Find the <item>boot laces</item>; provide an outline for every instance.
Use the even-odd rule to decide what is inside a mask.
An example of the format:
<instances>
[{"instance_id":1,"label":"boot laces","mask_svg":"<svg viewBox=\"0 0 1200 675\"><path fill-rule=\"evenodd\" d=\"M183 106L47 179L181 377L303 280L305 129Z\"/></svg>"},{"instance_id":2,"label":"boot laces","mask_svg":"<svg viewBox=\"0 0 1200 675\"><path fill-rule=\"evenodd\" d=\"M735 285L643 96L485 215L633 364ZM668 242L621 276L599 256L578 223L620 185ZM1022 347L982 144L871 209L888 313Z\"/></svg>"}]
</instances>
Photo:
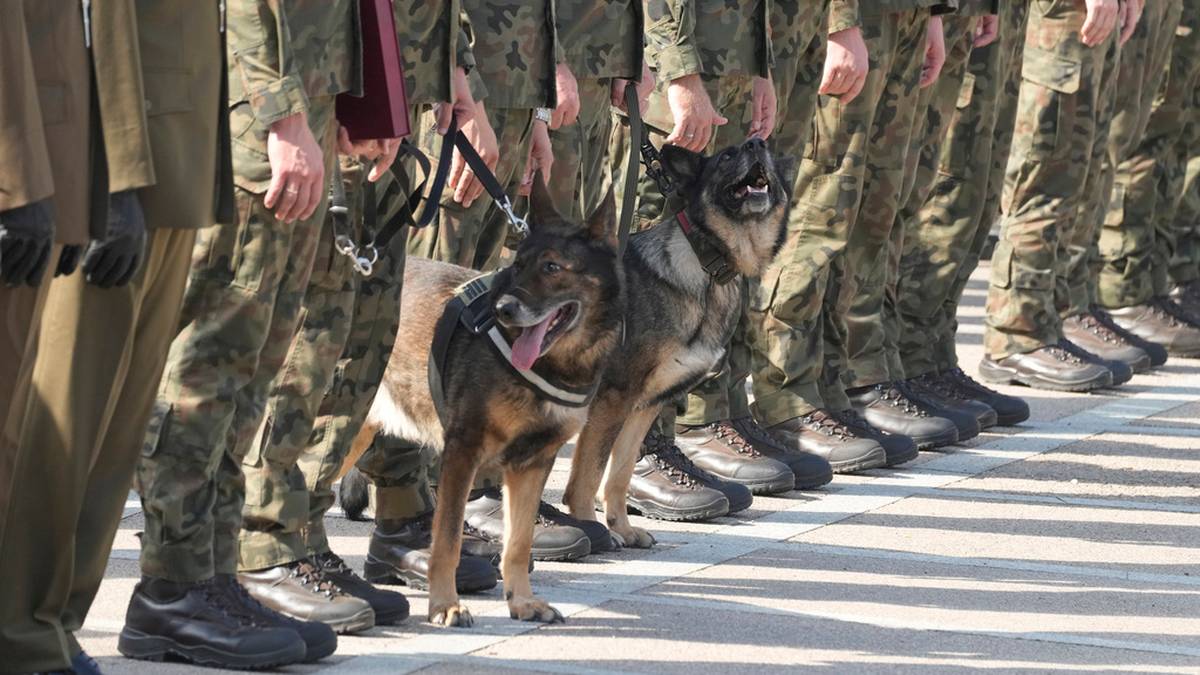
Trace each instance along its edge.
<instances>
[{"instance_id":1,"label":"boot laces","mask_svg":"<svg viewBox=\"0 0 1200 675\"><path fill-rule=\"evenodd\" d=\"M762 455L749 441L745 436L728 421L722 421L708 426L715 436L725 444L733 449L739 454L754 458Z\"/></svg>"},{"instance_id":2,"label":"boot laces","mask_svg":"<svg viewBox=\"0 0 1200 675\"><path fill-rule=\"evenodd\" d=\"M952 381L970 390L980 391L993 395L998 393L977 381L960 368L956 368L948 372L948 374Z\"/></svg>"},{"instance_id":3,"label":"boot laces","mask_svg":"<svg viewBox=\"0 0 1200 675\"><path fill-rule=\"evenodd\" d=\"M1152 311L1156 318L1166 322L1169 327L1174 328L1178 328L1184 325L1183 321L1179 318L1167 300L1159 298L1154 300L1151 304Z\"/></svg>"},{"instance_id":4,"label":"boot laces","mask_svg":"<svg viewBox=\"0 0 1200 675\"><path fill-rule=\"evenodd\" d=\"M547 502L540 502L536 520L537 525L545 527L552 527L557 526L569 518L565 513Z\"/></svg>"},{"instance_id":5,"label":"boot laces","mask_svg":"<svg viewBox=\"0 0 1200 675\"><path fill-rule=\"evenodd\" d=\"M1103 341L1110 344L1124 344L1125 340L1097 317L1089 312L1079 317L1081 325L1086 330Z\"/></svg>"},{"instance_id":6,"label":"boot laces","mask_svg":"<svg viewBox=\"0 0 1200 675\"><path fill-rule=\"evenodd\" d=\"M342 558L331 551L315 556L314 561L315 565L321 570L323 574L330 572L341 575L353 577L357 577L357 575L345 562Z\"/></svg>"},{"instance_id":7,"label":"boot laces","mask_svg":"<svg viewBox=\"0 0 1200 675\"><path fill-rule=\"evenodd\" d=\"M299 581L301 585L317 594L322 594L331 599L343 591L331 580L325 576L324 571L309 561L300 561L292 566L291 575Z\"/></svg>"},{"instance_id":8,"label":"boot laces","mask_svg":"<svg viewBox=\"0 0 1200 675\"><path fill-rule=\"evenodd\" d=\"M218 610L222 616L232 620L242 627L261 627L260 621L248 611L247 607L232 596L229 591L216 577L201 583L201 589L208 604Z\"/></svg>"},{"instance_id":9,"label":"boot laces","mask_svg":"<svg viewBox=\"0 0 1200 675\"><path fill-rule=\"evenodd\" d=\"M1059 345L1052 345L1046 348L1046 353L1061 362L1068 363L1076 365L1080 365L1084 364L1084 360L1076 354Z\"/></svg>"},{"instance_id":10,"label":"boot laces","mask_svg":"<svg viewBox=\"0 0 1200 675\"><path fill-rule=\"evenodd\" d=\"M949 380L937 377L932 374L928 373L923 375L913 378L919 386L923 387L944 398L961 401L970 400L966 393L954 386Z\"/></svg>"},{"instance_id":11,"label":"boot laces","mask_svg":"<svg viewBox=\"0 0 1200 675\"><path fill-rule=\"evenodd\" d=\"M844 440L852 435L851 430L841 422L832 416L822 411L816 411L802 418L801 422L810 429L829 437L835 437L840 440Z\"/></svg>"},{"instance_id":12,"label":"boot laces","mask_svg":"<svg viewBox=\"0 0 1200 675\"><path fill-rule=\"evenodd\" d=\"M668 476L676 485L692 488L702 486L693 473L697 470L691 460L686 457L679 448L657 433L652 432L646 436L646 443L648 451L646 454L658 470Z\"/></svg>"},{"instance_id":13,"label":"boot laces","mask_svg":"<svg viewBox=\"0 0 1200 675\"><path fill-rule=\"evenodd\" d=\"M885 387L884 385L876 385L877 389L883 393L883 400L893 407L901 408L905 414L921 417L926 417L929 415L916 405L899 386L894 385Z\"/></svg>"}]
</instances>

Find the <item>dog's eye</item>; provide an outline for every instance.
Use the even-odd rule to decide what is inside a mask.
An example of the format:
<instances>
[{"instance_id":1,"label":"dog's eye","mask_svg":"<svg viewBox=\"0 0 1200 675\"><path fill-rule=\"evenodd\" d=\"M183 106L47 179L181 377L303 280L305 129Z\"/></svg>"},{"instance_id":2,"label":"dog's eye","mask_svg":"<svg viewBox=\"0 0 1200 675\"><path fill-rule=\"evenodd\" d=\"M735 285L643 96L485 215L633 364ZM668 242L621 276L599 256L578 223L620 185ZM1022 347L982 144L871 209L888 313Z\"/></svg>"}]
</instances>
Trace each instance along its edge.
<instances>
[{"instance_id":1,"label":"dog's eye","mask_svg":"<svg viewBox=\"0 0 1200 675\"><path fill-rule=\"evenodd\" d=\"M542 271L547 274L556 274L562 270L561 266L557 263L553 261L546 261L542 267Z\"/></svg>"}]
</instances>

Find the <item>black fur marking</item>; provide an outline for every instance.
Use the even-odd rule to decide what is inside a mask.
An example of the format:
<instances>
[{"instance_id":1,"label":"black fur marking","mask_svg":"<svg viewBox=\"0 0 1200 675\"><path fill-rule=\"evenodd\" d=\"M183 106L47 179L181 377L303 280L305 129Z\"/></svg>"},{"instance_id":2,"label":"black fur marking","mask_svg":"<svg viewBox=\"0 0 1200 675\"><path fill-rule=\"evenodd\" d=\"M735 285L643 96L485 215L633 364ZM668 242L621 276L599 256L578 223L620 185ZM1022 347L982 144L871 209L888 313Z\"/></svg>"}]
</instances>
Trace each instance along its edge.
<instances>
[{"instance_id":1,"label":"black fur marking","mask_svg":"<svg viewBox=\"0 0 1200 675\"><path fill-rule=\"evenodd\" d=\"M561 429L554 427L541 427L525 433L513 440L503 452L501 458L502 463L509 466L522 466L534 460L539 459L547 447L558 439L561 433Z\"/></svg>"}]
</instances>

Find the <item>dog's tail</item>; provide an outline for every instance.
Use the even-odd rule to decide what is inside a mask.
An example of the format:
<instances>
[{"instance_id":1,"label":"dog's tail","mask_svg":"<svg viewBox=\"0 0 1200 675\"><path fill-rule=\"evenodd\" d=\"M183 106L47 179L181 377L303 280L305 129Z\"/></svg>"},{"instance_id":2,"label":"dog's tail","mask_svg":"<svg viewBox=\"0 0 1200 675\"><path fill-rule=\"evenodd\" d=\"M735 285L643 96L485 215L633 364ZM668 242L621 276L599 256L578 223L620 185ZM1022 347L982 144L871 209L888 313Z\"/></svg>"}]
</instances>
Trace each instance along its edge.
<instances>
[{"instance_id":1,"label":"dog's tail","mask_svg":"<svg viewBox=\"0 0 1200 675\"><path fill-rule=\"evenodd\" d=\"M356 521L369 521L369 518L364 517L363 513L369 505L370 493L370 480L356 468L351 468L341 479L339 491L339 502L347 518Z\"/></svg>"}]
</instances>

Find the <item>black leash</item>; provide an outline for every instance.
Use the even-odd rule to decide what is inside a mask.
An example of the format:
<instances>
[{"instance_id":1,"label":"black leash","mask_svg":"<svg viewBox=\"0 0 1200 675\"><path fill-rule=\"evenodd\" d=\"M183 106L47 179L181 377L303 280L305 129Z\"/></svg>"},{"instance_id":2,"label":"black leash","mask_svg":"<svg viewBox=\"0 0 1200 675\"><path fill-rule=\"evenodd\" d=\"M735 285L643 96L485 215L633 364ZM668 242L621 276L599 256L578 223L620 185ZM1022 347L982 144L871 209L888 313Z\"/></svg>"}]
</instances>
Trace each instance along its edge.
<instances>
[{"instance_id":1,"label":"black leash","mask_svg":"<svg viewBox=\"0 0 1200 675\"><path fill-rule=\"evenodd\" d=\"M640 112L636 82L631 81L626 84L624 96L630 128L630 149L626 164L626 171L621 213L619 217L618 234L618 258L623 256L631 230L637 194L637 186L640 171L639 152L644 154L646 145L653 151L653 146L649 144Z\"/></svg>"}]
</instances>

